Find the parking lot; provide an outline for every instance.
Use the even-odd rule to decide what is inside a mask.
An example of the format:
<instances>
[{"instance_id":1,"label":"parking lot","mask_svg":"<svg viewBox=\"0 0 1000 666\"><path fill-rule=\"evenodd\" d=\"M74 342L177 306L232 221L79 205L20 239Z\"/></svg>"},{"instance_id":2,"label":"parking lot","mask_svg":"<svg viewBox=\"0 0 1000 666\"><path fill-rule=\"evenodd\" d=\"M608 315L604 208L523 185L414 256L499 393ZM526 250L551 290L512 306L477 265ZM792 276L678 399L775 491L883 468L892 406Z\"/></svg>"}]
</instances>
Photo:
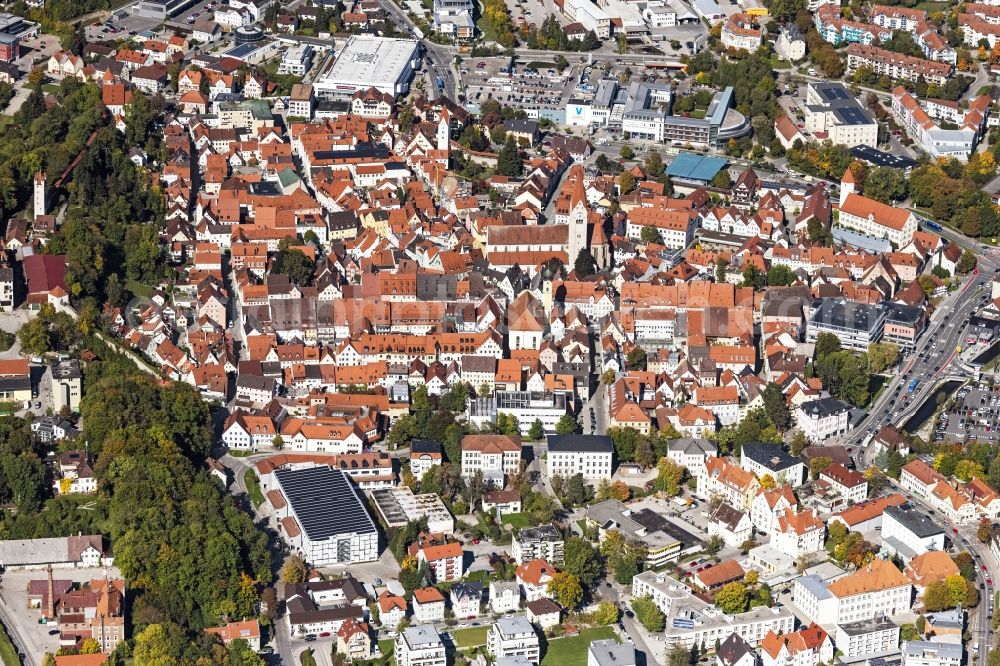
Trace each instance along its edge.
<instances>
[{"instance_id":1,"label":"parking lot","mask_svg":"<svg viewBox=\"0 0 1000 666\"><path fill-rule=\"evenodd\" d=\"M552 62L517 62L512 72L505 71L509 60L503 58L482 58L465 60L461 72L466 98L470 103L480 104L492 98L503 104L525 109L531 118L537 118L540 109L555 110L565 108L565 104L574 88L578 67L567 67L560 75Z\"/></svg>"},{"instance_id":2,"label":"parking lot","mask_svg":"<svg viewBox=\"0 0 1000 666\"><path fill-rule=\"evenodd\" d=\"M980 386L965 386L956 393L954 409L940 414L935 432L935 441L962 441L966 438L991 440L997 438L1000 427L1000 386L978 385Z\"/></svg>"}]
</instances>

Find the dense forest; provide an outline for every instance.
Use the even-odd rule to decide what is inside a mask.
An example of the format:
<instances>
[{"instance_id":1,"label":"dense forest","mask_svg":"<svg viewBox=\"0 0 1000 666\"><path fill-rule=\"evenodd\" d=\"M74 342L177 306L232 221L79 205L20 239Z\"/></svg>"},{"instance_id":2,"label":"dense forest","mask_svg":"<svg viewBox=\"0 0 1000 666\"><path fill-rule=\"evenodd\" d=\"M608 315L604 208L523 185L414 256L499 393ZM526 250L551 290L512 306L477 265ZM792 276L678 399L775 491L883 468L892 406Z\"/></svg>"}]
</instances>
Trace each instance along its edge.
<instances>
[{"instance_id":1,"label":"dense forest","mask_svg":"<svg viewBox=\"0 0 1000 666\"><path fill-rule=\"evenodd\" d=\"M79 161L58 199L67 204L64 224L47 245L47 252L67 254L67 283L81 315L74 323L53 313L42 313L28 338L51 347L86 349L98 357L84 365L86 391L81 405L83 438L64 447L79 447L87 441L100 487L96 497L51 497L51 475L43 461L53 450L33 437L27 420L10 417L0 420L0 502L11 508L0 516L0 538L27 538L85 533L102 533L133 593L130 600L137 665L143 653L156 654L156 664L258 664L256 656L221 648L200 629L228 619L257 616L259 597L273 580L268 537L205 469L204 462L212 442L211 415L197 391L188 385L165 383L137 369L132 362L93 337L100 302L125 302L127 279L152 282L163 276L163 260L155 241L163 220L163 195L154 179L127 159L132 146L143 147L152 159L164 160L157 117L163 100L138 95L126 114L126 133L117 132L104 110L97 86L67 80L49 97L36 87L12 122L0 127L0 214L5 218L22 213L30 197L33 175L40 169L46 171L50 188L79 156ZM129 657L132 646L122 646L119 657ZM57 3L48 4L45 11L57 11Z\"/></svg>"}]
</instances>

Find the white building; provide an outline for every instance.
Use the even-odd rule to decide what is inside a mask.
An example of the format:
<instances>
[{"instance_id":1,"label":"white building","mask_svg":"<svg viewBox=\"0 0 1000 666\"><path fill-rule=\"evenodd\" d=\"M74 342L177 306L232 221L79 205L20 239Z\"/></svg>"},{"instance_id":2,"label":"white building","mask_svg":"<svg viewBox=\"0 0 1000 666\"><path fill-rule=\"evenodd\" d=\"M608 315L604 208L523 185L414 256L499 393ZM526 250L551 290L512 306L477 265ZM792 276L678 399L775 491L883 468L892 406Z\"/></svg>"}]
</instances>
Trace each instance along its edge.
<instances>
[{"instance_id":1,"label":"white building","mask_svg":"<svg viewBox=\"0 0 1000 666\"><path fill-rule=\"evenodd\" d=\"M878 124L871 115L858 101L843 84L830 82L811 82L808 86L804 108L806 129L814 134L823 132L832 143L852 147L858 145L878 145Z\"/></svg>"},{"instance_id":2,"label":"white building","mask_svg":"<svg viewBox=\"0 0 1000 666\"><path fill-rule=\"evenodd\" d=\"M883 512L882 525L882 546L891 553L899 555L905 563L914 557L930 551L943 551L945 546L945 531L934 521L914 508L907 506L887 506Z\"/></svg>"},{"instance_id":3,"label":"white building","mask_svg":"<svg viewBox=\"0 0 1000 666\"><path fill-rule=\"evenodd\" d=\"M710 536L720 536L728 547L739 547L744 543L752 538L753 528L749 513L734 508L723 501L710 516L707 522L707 531Z\"/></svg>"},{"instance_id":4,"label":"white building","mask_svg":"<svg viewBox=\"0 0 1000 666\"><path fill-rule=\"evenodd\" d=\"M384 93L396 97L407 93L414 70L419 66L420 54L417 41L410 39L398 39L361 34L352 36L337 56L333 66L314 82L314 88L318 97L325 99L349 99L358 91L374 87Z\"/></svg>"},{"instance_id":5,"label":"white building","mask_svg":"<svg viewBox=\"0 0 1000 666\"><path fill-rule=\"evenodd\" d=\"M903 641L901 648L903 660L903 666L959 666L963 663L964 645L961 644L914 640L912 641Z\"/></svg>"},{"instance_id":6,"label":"white building","mask_svg":"<svg viewBox=\"0 0 1000 666\"><path fill-rule=\"evenodd\" d=\"M769 475L780 485L787 483L794 488L804 484L806 475L806 468L804 463L784 450L783 446L757 443L744 444L741 452L740 465L743 469L754 474L759 478Z\"/></svg>"},{"instance_id":7,"label":"white building","mask_svg":"<svg viewBox=\"0 0 1000 666\"><path fill-rule=\"evenodd\" d=\"M501 614L517 610L520 606L520 590L518 584L512 581L494 581L490 583L489 592L489 602L492 613Z\"/></svg>"},{"instance_id":8,"label":"white building","mask_svg":"<svg viewBox=\"0 0 1000 666\"><path fill-rule=\"evenodd\" d=\"M433 624L444 620L445 612L445 597L437 588L431 587L414 589L412 598L413 622L421 624Z\"/></svg>"},{"instance_id":9,"label":"white building","mask_svg":"<svg viewBox=\"0 0 1000 666\"><path fill-rule=\"evenodd\" d=\"M910 93L900 86L893 91L892 106L893 117L921 147L926 152L933 158L943 158L952 157L966 162L970 153L974 150L986 127L991 99L985 95L973 99L968 110L956 129L944 129L937 124Z\"/></svg>"},{"instance_id":10,"label":"white building","mask_svg":"<svg viewBox=\"0 0 1000 666\"><path fill-rule=\"evenodd\" d=\"M821 663L832 663L834 652L833 643L826 631L814 623L795 632L781 635L769 633L762 642L760 652L763 666L816 666Z\"/></svg>"},{"instance_id":11,"label":"white building","mask_svg":"<svg viewBox=\"0 0 1000 666\"><path fill-rule=\"evenodd\" d=\"M804 58L806 53L806 44L801 32L794 23L790 23L782 28L775 43L774 47L777 54L783 59L795 62Z\"/></svg>"},{"instance_id":12,"label":"white building","mask_svg":"<svg viewBox=\"0 0 1000 666\"><path fill-rule=\"evenodd\" d=\"M669 441L666 454L667 458L688 470L689 474L696 478L705 474L705 461L709 458L718 456L718 449L715 443L702 439L679 439Z\"/></svg>"},{"instance_id":13,"label":"white building","mask_svg":"<svg viewBox=\"0 0 1000 666\"><path fill-rule=\"evenodd\" d=\"M537 527L527 527L519 529L512 543L512 555L517 564L522 564L528 560L541 559L558 566L562 564L563 560L564 539L559 530L552 525L541 525Z\"/></svg>"},{"instance_id":14,"label":"white building","mask_svg":"<svg viewBox=\"0 0 1000 666\"><path fill-rule=\"evenodd\" d=\"M537 664L540 660L540 644L538 636L533 626L524 615L517 615L509 617L503 617L496 620L490 628L487 635L487 650L493 655L494 659L522 656L532 663Z\"/></svg>"},{"instance_id":15,"label":"white building","mask_svg":"<svg viewBox=\"0 0 1000 666\"><path fill-rule=\"evenodd\" d=\"M771 632L782 634L791 632L794 626L795 616L784 606L769 608L758 607L748 612L730 615L694 596L689 587L664 574L647 570L633 578L633 597L649 596L666 617L665 641L667 649L679 644L689 650L692 645L714 645L716 640L723 641L734 633L752 645L758 644Z\"/></svg>"},{"instance_id":16,"label":"white building","mask_svg":"<svg viewBox=\"0 0 1000 666\"><path fill-rule=\"evenodd\" d=\"M778 518L771 539L770 546L796 559L800 557L818 552L823 549L825 533L825 523L819 519L817 512L813 509L809 511L797 511L788 508Z\"/></svg>"},{"instance_id":17,"label":"white building","mask_svg":"<svg viewBox=\"0 0 1000 666\"><path fill-rule=\"evenodd\" d=\"M868 491L868 483L863 474L856 471L850 470L839 464L832 464L820 473L820 478L828 482L848 503L855 504L862 502L867 499Z\"/></svg>"},{"instance_id":18,"label":"white building","mask_svg":"<svg viewBox=\"0 0 1000 666\"><path fill-rule=\"evenodd\" d=\"M480 471L487 483L499 487L503 487L505 476L517 474L520 470L522 455L522 444L519 436L477 434L465 436L462 441L462 474L467 480Z\"/></svg>"},{"instance_id":19,"label":"white building","mask_svg":"<svg viewBox=\"0 0 1000 666\"><path fill-rule=\"evenodd\" d=\"M549 479L556 475L567 478L580 473L586 481L595 482L603 479L610 481L612 477L614 452L613 442L610 437L599 435L556 435L548 437L547 472Z\"/></svg>"},{"instance_id":20,"label":"white building","mask_svg":"<svg viewBox=\"0 0 1000 666\"><path fill-rule=\"evenodd\" d=\"M294 551L299 553L313 566L327 566L374 561L378 559L379 534L359 495L359 491L342 471L323 465L306 468L280 468L273 472L274 485L283 500L280 507L276 506L272 518L279 532ZM317 511L317 503L322 501L327 508Z\"/></svg>"},{"instance_id":21,"label":"white building","mask_svg":"<svg viewBox=\"0 0 1000 666\"><path fill-rule=\"evenodd\" d=\"M793 590L794 603L810 620L824 626L854 622L881 616L890 617L910 609L912 585L891 561L876 559L857 571L828 584L814 576L804 576L796 579Z\"/></svg>"},{"instance_id":22,"label":"white building","mask_svg":"<svg viewBox=\"0 0 1000 666\"><path fill-rule=\"evenodd\" d=\"M834 637L837 648L842 654L843 661L858 661L869 656L874 656L894 652L899 648L899 626L885 618L872 618L867 620L837 625Z\"/></svg>"},{"instance_id":23,"label":"white building","mask_svg":"<svg viewBox=\"0 0 1000 666\"><path fill-rule=\"evenodd\" d=\"M579 22L586 30L594 32L599 39L608 39L610 35L611 18L602 8L589 0L565 0L563 7L563 12L570 21Z\"/></svg>"},{"instance_id":24,"label":"white building","mask_svg":"<svg viewBox=\"0 0 1000 666\"><path fill-rule=\"evenodd\" d=\"M847 403L833 398L829 397L802 402L795 411L796 425L811 442L821 442L825 439L845 433L848 427L848 418L851 407Z\"/></svg>"},{"instance_id":25,"label":"white building","mask_svg":"<svg viewBox=\"0 0 1000 666\"><path fill-rule=\"evenodd\" d=\"M753 15L738 12L730 15L723 25L721 32L721 41L724 47L740 50L755 51L763 41L763 32Z\"/></svg>"},{"instance_id":26,"label":"white building","mask_svg":"<svg viewBox=\"0 0 1000 666\"><path fill-rule=\"evenodd\" d=\"M284 54L278 68L278 74L288 75L303 76L307 73L312 64L313 56L313 47L308 44L301 44L289 48Z\"/></svg>"},{"instance_id":27,"label":"white building","mask_svg":"<svg viewBox=\"0 0 1000 666\"><path fill-rule=\"evenodd\" d=\"M421 625L407 628L396 637L393 655L398 666L446 666L447 662L445 647L436 629L431 625Z\"/></svg>"}]
</instances>

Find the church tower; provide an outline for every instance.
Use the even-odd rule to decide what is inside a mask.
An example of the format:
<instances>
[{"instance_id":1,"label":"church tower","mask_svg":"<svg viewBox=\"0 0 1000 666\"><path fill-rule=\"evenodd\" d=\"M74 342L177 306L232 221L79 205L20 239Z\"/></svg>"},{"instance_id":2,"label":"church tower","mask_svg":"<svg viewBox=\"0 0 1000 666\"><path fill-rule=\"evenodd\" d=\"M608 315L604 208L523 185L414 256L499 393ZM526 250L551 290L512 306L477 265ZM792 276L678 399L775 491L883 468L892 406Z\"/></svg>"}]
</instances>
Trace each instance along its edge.
<instances>
[{"instance_id":1,"label":"church tower","mask_svg":"<svg viewBox=\"0 0 1000 666\"><path fill-rule=\"evenodd\" d=\"M35 217L46 214L46 180L44 172L38 171L34 178L33 205L33 211Z\"/></svg>"},{"instance_id":2,"label":"church tower","mask_svg":"<svg viewBox=\"0 0 1000 666\"><path fill-rule=\"evenodd\" d=\"M855 193L855 179L849 167L845 172L841 180L840 196L838 205L843 206L849 194Z\"/></svg>"},{"instance_id":3,"label":"church tower","mask_svg":"<svg viewBox=\"0 0 1000 666\"><path fill-rule=\"evenodd\" d=\"M582 167L574 165L570 177L572 181L568 204L568 217L567 222L569 226L567 247L568 265L572 266L576 260L581 250L587 247L589 210L587 203L584 185L584 175Z\"/></svg>"},{"instance_id":4,"label":"church tower","mask_svg":"<svg viewBox=\"0 0 1000 666\"><path fill-rule=\"evenodd\" d=\"M439 115L438 120L436 136L437 142L437 149L440 150L448 151L450 146L450 123L451 115L447 108L444 108Z\"/></svg>"}]
</instances>

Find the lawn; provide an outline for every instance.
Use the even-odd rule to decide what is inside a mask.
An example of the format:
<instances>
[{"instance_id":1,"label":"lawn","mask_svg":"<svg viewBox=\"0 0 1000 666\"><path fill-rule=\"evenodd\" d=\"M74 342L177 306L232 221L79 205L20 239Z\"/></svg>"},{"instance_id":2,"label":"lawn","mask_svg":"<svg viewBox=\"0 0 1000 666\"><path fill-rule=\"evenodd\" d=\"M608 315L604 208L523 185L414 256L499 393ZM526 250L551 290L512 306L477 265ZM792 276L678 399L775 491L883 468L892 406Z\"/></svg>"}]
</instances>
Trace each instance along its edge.
<instances>
[{"instance_id":1,"label":"lawn","mask_svg":"<svg viewBox=\"0 0 1000 666\"><path fill-rule=\"evenodd\" d=\"M791 64L789 61L782 59L775 54L772 54L770 58L770 62L773 69L791 69Z\"/></svg>"},{"instance_id":2,"label":"lawn","mask_svg":"<svg viewBox=\"0 0 1000 666\"><path fill-rule=\"evenodd\" d=\"M144 298L149 298L153 292L153 288L146 285L131 278L126 279L126 287L130 292L136 296Z\"/></svg>"},{"instance_id":3,"label":"lawn","mask_svg":"<svg viewBox=\"0 0 1000 666\"><path fill-rule=\"evenodd\" d=\"M457 648L464 649L485 645L487 640L488 626L480 626L478 627L472 627L451 631L453 640Z\"/></svg>"},{"instance_id":4,"label":"lawn","mask_svg":"<svg viewBox=\"0 0 1000 666\"><path fill-rule=\"evenodd\" d=\"M915 9L927 11L929 13L938 11L942 11L948 7L950 3L941 1L930 0L926 0L918 3L914 8Z\"/></svg>"},{"instance_id":5,"label":"lawn","mask_svg":"<svg viewBox=\"0 0 1000 666\"><path fill-rule=\"evenodd\" d=\"M541 661L540 666L552 666L568 664L583 664L587 662L588 656L588 648L591 642L595 640L613 639L618 640L616 635L608 626L583 630L578 636L550 640L545 654Z\"/></svg>"},{"instance_id":6,"label":"lawn","mask_svg":"<svg viewBox=\"0 0 1000 666\"><path fill-rule=\"evenodd\" d=\"M0 625L0 659L5 666L21 666L22 663L18 655L18 651L13 644L7 633L6 628Z\"/></svg>"},{"instance_id":7,"label":"lawn","mask_svg":"<svg viewBox=\"0 0 1000 666\"><path fill-rule=\"evenodd\" d=\"M526 512L521 512L519 513L503 514L501 520L502 523L511 525L514 529L519 529L531 526L534 522L530 513Z\"/></svg>"},{"instance_id":8,"label":"lawn","mask_svg":"<svg viewBox=\"0 0 1000 666\"><path fill-rule=\"evenodd\" d=\"M696 109L691 112L691 117L698 119L704 119L707 113L707 109Z\"/></svg>"},{"instance_id":9,"label":"lawn","mask_svg":"<svg viewBox=\"0 0 1000 666\"><path fill-rule=\"evenodd\" d=\"M389 639L378 641L378 646L384 659L392 656L394 650L394 640Z\"/></svg>"},{"instance_id":10,"label":"lawn","mask_svg":"<svg viewBox=\"0 0 1000 666\"><path fill-rule=\"evenodd\" d=\"M259 484L259 480L255 473L252 469L248 469L244 475L244 480L248 493L255 508L257 508L265 501Z\"/></svg>"},{"instance_id":11,"label":"lawn","mask_svg":"<svg viewBox=\"0 0 1000 666\"><path fill-rule=\"evenodd\" d=\"M46 93L55 94L60 91L60 85L55 83L47 83L40 85L42 92Z\"/></svg>"}]
</instances>

